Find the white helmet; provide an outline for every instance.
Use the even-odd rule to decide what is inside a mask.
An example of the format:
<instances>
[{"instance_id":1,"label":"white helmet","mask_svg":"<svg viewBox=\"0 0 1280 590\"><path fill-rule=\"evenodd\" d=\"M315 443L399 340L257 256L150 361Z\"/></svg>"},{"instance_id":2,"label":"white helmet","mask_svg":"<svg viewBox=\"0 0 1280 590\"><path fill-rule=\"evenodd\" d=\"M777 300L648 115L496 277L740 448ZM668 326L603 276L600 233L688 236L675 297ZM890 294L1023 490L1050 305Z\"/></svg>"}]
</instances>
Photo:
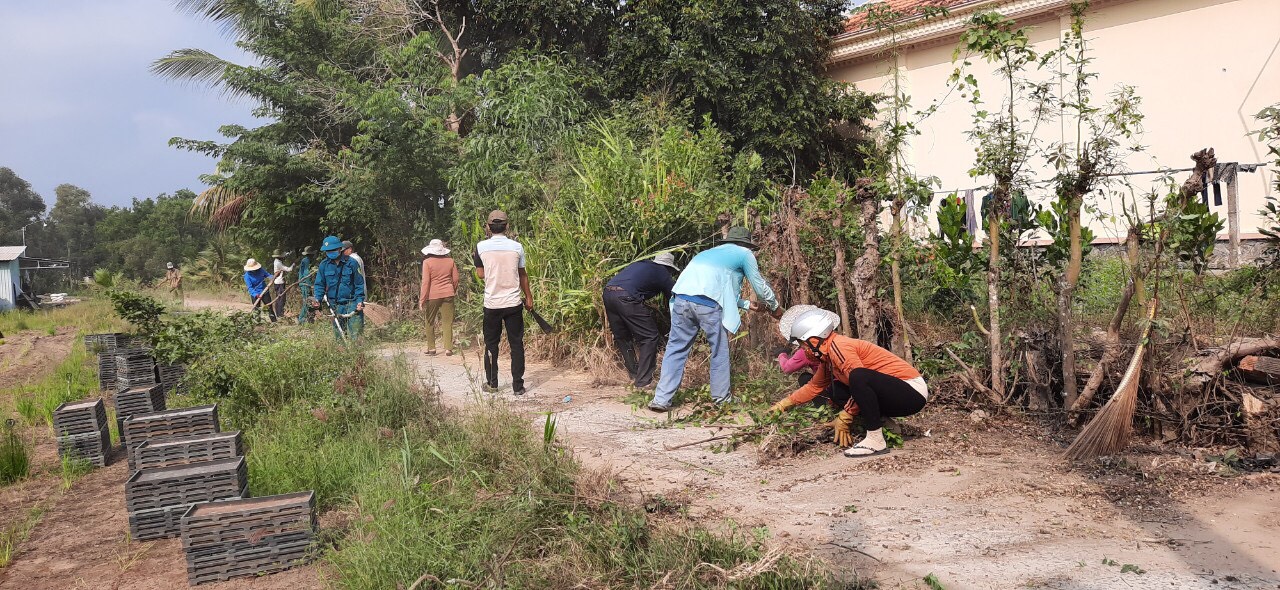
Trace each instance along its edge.
<instances>
[{"instance_id":1,"label":"white helmet","mask_svg":"<svg viewBox=\"0 0 1280 590\"><path fill-rule=\"evenodd\" d=\"M836 313L822 309L812 305L797 305L790 308L785 312L780 320L779 329L783 338L789 341L805 341L812 337L827 338L840 324L840 318Z\"/></svg>"}]
</instances>

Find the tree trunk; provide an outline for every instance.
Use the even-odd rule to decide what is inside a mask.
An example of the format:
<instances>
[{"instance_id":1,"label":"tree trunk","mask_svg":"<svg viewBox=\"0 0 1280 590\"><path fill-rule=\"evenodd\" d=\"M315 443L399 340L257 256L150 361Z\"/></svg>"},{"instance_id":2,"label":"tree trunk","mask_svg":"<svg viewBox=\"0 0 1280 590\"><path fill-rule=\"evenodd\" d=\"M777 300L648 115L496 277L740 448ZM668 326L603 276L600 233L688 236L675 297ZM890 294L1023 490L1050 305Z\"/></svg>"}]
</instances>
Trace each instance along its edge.
<instances>
[{"instance_id":1,"label":"tree trunk","mask_svg":"<svg viewBox=\"0 0 1280 590\"><path fill-rule=\"evenodd\" d=\"M890 238L892 251L890 264L895 321L898 326L905 325L902 298L902 284L900 271L902 236L904 232L902 218L903 203L895 201L892 212L892 224L890 232ZM903 329L899 329L894 332L893 345L893 352L908 362L913 363L909 333Z\"/></svg>"},{"instance_id":2,"label":"tree trunk","mask_svg":"<svg viewBox=\"0 0 1280 590\"><path fill-rule=\"evenodd\" d=\"M861 228L863 235L863 252L855 262L853 280L858 338L874 343L878 342L879 307L877 297L877 278L880 262L878 217L879 209L878 196L872 188L872 180L860 177L855 184L855 200L859 207Z\"/></svg>"},{"instance_id":3,"label":"tree trunk","mask_svg":"<svg viewBox=\"0 0 1280 590\"><path fill-rule=\"evenodd\" d=\"M1064 406L1069 408L1073 406L1078 395L1074 343L1073 311L1072 307L1074 293L1081 272L1083 252L1080 207L1083 195L1075 195L1068 205L1069 255L1066 268L1061 279L1058 301L1059 336L1062 355L1062 367Z\"/></svg>"},{"instance_id":4,"label":"tree trunk","mask_svg":"<svg viewBox=\"0 0 1280 590\"><path fill-rule=\"evenodd\" d=\"M989 329L988 340L990 356L990 373L991 389L1002 397L1005 393L1005 381L1003 364L999 301L1000 271L999 246L1001 218L1003 211L1002 203L1008 198L1008 185L997 185L988 215L988 230L989 264L987 275L989 318Z\"/></svg>"},{"instance_id":5,"label":"tree trunk","mask_svg":"<svg viewBox=\"0 0 1280 590\"><path fill-rule=\"evenodd\" d=\"M1126 240L1126 254L1131 276L1137 276L1140 262L1140 233L1131 229L1128 234ZM1145 305L1146 300L1145 285L1142 277L1138 277L1136 284L1136 298L1139 304Z\"/></svg>"},{"instance_id":6,"label":"tree trunk","mask_svg":"<svg viewBox=\"0 0 1280 590\"><path fill-rule=\"evenodd\" d=\"M852 336L852 327L848 311L848 301L846 287L846 277L845 244L841 234L843 230L844 208L846 200L842 191L835 208L835 215L833 222L832 242L834 250L834 262L832 272L833 281L836 287L838 311L841 319L841 333L846 336Z\"/></svg>"},{"instance_id":7,"label":"tree trunk","mask_svg":"<svg viewBox=\"0 0 1280 590\"><path fill-rule=\"evenodd\" d=\"M782 231L791 255L790 266L794 274L791 288L794 296L793 304L811 304L810 286L811 270L805 262L803 251L800 241L800 228L804 225L796 211L797 203L797 195L803 193L798 189L788 189L784 194L784 201L782 209Z\"/></svg>"},{"instance_id":8,"label":"tree trunk","mask_svg":"<svg viewBox=\"0 0 1280 590\"><path fill-rule=\"evenodd\" d=\"M1129 307L1145 277L1154 269L1162 254L1171 226L1166 222L1156 240L1154 258L1151 264L1144 272L1137 263L1136 248L1135 244L1140 231L1138 227L1131 227L1128 234L1130 257L1132 268L1131 275L1107 330L1107 337L1102 358L1091 374L1083 390L1074 403L1069 408L1072 413L1070 421L1073 425L1079 422L1079 412L1090 403L1100 386L1103 376L1110 366L1120 355L1120 330ZM1211 148L1194 153L1191 158L1195 161L1195 168L1182 186L1179 193L1179 202L1185 203L1196 196L1204 187L1203 179L1206 171L1216 166L1215 151Z\"/></svg>"}]
</instances>

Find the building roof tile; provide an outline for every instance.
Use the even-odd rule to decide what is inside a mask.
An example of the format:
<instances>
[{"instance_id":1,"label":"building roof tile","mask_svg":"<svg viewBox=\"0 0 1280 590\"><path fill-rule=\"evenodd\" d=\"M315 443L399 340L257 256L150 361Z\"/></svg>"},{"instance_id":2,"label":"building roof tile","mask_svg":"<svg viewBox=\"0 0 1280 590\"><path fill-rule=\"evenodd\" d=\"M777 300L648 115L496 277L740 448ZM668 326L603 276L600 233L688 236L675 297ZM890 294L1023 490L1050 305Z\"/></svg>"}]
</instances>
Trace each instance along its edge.
<instances>
[{"instance_id":1,"label":"building roof tile","mask_svg":"<svg viewBox=\"0 0 1280 590\"><path fill-rule=\"evenodd\" d=\"M878 2L872 2L862 6L845 21L845 32L854 32L870 28L868 22L868 12L877 5L887 5L892 12L904 15L904 18L917 16L926 8L932 7L947 8L973 3L982 0L882 0Z\"/></svg>"}]
</instances>

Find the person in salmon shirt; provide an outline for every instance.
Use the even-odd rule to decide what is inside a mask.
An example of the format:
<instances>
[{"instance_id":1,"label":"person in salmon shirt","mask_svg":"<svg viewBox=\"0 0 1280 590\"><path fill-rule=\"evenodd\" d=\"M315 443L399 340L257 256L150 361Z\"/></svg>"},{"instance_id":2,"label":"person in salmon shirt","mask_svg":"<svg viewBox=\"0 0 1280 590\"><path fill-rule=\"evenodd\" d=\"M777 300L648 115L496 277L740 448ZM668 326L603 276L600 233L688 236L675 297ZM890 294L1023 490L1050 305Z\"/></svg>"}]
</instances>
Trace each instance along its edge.
<instances>
[{"instance_id":1,"label":"person in salmon shirt","mask_svg":"<svg viewBox=\"0 0 1280 590\"><path fill-rule=\"evenodd\" d=\"M427 355L437 355L435 322L438 317L446 357L454 354L453 324L455 309L455 297L459 282L459 272L454 260L450 255L451 250L439 239L433 239L421 250L423 257L418 309L424 311Z\"/></svg>"},{"instance_id":2,"label":"person in salmon shirt","mask_svg":"<svg viewBox=\"0 0 1280 590\"><path fill-rule=\"evenodd\" d=\"M773 406L770 411L781 412L819 397L830 386L830 399L844 408L832 423L837 444L847 447L843 454L849 457L864 457L889 453L882 427L883 417L906 417L920 412L927 402L928 390L922 375L906 361L873 343L848 337L835 333L840 321L836 313L808 305L800 305L787 309L780 321L780 330L783 336L803 350L808 359L820 364L813 378ZM867 434L861 442L853 444L850 429L853 419L859 414Z\"/></svg>"}]
</instances>

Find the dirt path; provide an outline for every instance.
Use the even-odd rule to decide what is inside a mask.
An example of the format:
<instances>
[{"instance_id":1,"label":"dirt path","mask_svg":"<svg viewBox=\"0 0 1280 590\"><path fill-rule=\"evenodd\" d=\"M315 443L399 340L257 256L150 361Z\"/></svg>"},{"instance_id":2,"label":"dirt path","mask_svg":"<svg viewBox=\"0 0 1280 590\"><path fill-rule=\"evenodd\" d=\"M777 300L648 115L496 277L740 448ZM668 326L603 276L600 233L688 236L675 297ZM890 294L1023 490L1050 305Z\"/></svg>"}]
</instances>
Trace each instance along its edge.
<instances>
[{"instance_id":1,"label":"dirt path","mask_svg":"<svg viewBox=\"0 0 1280 590\"><path fill-rule=\"evenodd\" d=\"M1158 476L1177 460L1164 457L1133 457L1134 464L1102 472L1069 471L1057 458L1061 448L1044 440L1043 431L1011 420L975 422L946 408L930 408L909 422L931 433L886 456L868 460L845 459L830 445L792 459L762 465L753 447L717 454L702 446L664 452L663 446L699 440L712 431L702 428L661 428L653 413L624 404L622 388L594 388L585 373L530 363L526 378L531 393L518 399L508 389L497 395L530 416L531 426L541 430L544 412L556 413L559 431L585 465L612 469L637 490L685 503L696 517L767 526L777 542L795 544L878 580L883 588L927 588L922 579L932 573L945 588L1280 588L1280 478L1272 474L1198 479L1200 488L1175 481L1143 483L1136 473ZM447 403L462 405L480 395L475 377L483 370L474 351L464 357L424 356L422 348L408 343L385 349L389 356L403 352L424 380L437 380ZM1161 491L1171 482L1178 498ZM1130 563L1144 573L1121 572Z\"/></svg>"},{"instance_id":2,"label":"dirt path","mask_svg":"<svg viewBox=\"0 0 1280 590\"><path fill-rule=\"evenodd\" d=\"M127 516L124 504L124 483L128 476L127 464L117 448L117 457L109 467L96 470L76 481L70 489L56 497L12 564L0 572L0 589L29 590L58 590L70 588L165 590L187 587L186 565L179 540L137 541L129 538ZM246 578L200 586L212 590L250 589L285 590L321 587L317 567L305 567L258 578Z\"/></svg>"},{"instance_id":3,"label":"dirt path","mask_svg":"<svg viewBox=\"0 0 1280 590\"><path fill-rule=\"evenodd\" d=\"M9 566L0 570L0 589L29 590L60 590L72 588L163 590L187 587L186 567L179 540L135 541L128 537L128 522L124 504L124 482L129 477L127 465L118 447L114 461L106 468L93 470L64 491L52 431L46 426L24 428L22 435L33 442L31 477L0 489L0 532L31 517L33 509L41 512L34 527ZM55 336L39 335L32 331L9 335L0 349L0 383L19 384L42 378L67 356L75 337L72 329L59 328ZM243 589L287 590L321 587L317 567L305 567L262 578L248 578L200 587L220 590ZM6 414L12 412L13 399L2 399L0 403Z\"/></svg>"}]
</instances>

